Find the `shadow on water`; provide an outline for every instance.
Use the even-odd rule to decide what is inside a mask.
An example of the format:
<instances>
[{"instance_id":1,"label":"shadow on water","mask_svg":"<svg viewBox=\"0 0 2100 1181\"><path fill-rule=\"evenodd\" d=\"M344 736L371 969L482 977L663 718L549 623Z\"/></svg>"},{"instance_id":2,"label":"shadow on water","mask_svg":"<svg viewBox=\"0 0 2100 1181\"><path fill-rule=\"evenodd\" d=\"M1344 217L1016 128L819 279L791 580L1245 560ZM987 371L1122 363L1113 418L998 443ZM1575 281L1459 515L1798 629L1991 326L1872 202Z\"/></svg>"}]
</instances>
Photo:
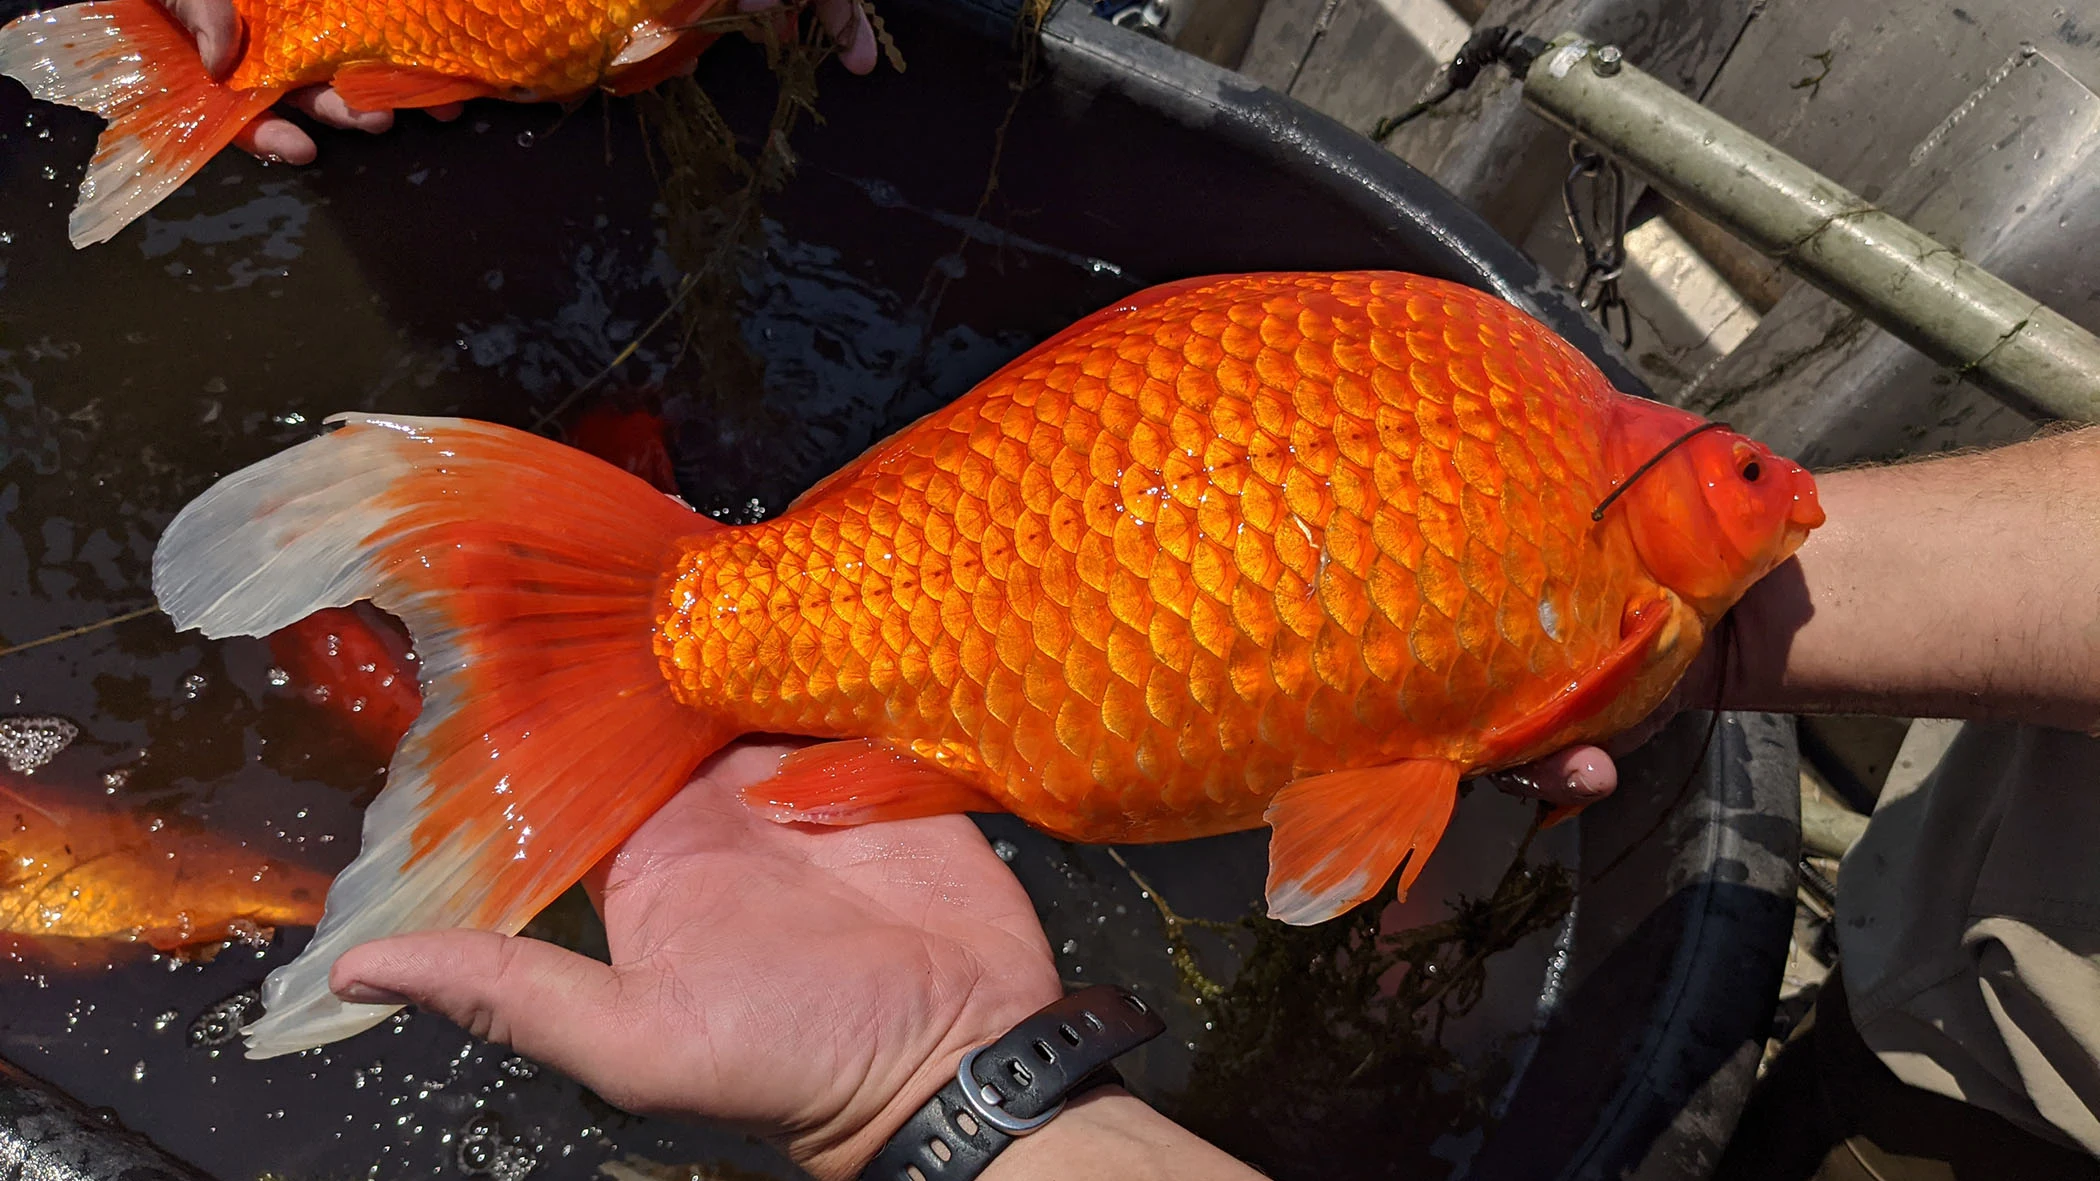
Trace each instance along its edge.
<instances>
[{"instance_id":1,"label":"shadow on water","mask_svg":"<svg viewBox=\"0 0 2100 1181\"><path fill-rule=\"evenodd\" d=\"M573 112L482 103L449 127L411 115L388 137L325 135L320 165L296 171L224 156L114 244L76 254L61 230L97 124L0 84L0 648L148 605L151 546L174 512L218 476L308 437L337 410L469 415L529 427L559 408L662 311L682 272L637 103L593 101ZM901 12L889 14L911 68L858 81L827 71L793 180L765 201L752 252L711 304L648 337L597 394L651 399L671 424L680 490L694 505L734 521L771 515L812 482L1077 317L1147 283L1208 271L1410 263L1408 241L1289 176L1250 169L1231 147L1104 89L1013 96L1014 60L965 30ZM1135 1088L1284 1176L1298 1176L1323 1131L1394 1124L1379 1096L1419 1095L1405 1127L1365 1142L1349 1162L1419 1177L1461 1176L1509 1100L1555 1007L1576 926L1551 888L1576 861L1576 825L1531 840L1532 887L1501 894L1532 813L1497 792L1473 789L1411 898L1384 916L1387 932L1480 921L1480 900L1540 902L1515 921L1402 952L1379 944L1375 905L1355 927L1308 935L1242 919L1260 902L1265 838L1258 833L1120 852L1059 845L1004 817L983 824L1037 903L1068 982L1122 981L1166 1001L1171 1033L1127 1062ZM288 929L265 947L234 945L204 964L131 956L81 977L24 954L0 963L0 1053L219 1176L582 1176L630 1156L793 1176L773 1152L733 1132L629 1117L536 1066L416 1014L309 1055L252 1064L239 1057L233 1029L266 971L295 955L307 933ZM276 684L260 641L202 642L151 616L0 660L0 715L57 715L81 731L36 780L138 812L204 825L256 851L332 872L347 862L383 770ZM773 110L774 87L755 48L730 40L708 55L699 77L731 125L750 135ZM1431 967L1466 979L1422 992L1435 1002L1343 1029L1350 1016ZM594 931L570 896L540 929L587 946ZM1341 1077L1316 1103L1261 1081L1325 1070ZM1277 1135L1233 1142L1232 1121L1261 1104ZM1001 119L1014 103L995 199L980 211Z\"/></svg>"}]
</instances>

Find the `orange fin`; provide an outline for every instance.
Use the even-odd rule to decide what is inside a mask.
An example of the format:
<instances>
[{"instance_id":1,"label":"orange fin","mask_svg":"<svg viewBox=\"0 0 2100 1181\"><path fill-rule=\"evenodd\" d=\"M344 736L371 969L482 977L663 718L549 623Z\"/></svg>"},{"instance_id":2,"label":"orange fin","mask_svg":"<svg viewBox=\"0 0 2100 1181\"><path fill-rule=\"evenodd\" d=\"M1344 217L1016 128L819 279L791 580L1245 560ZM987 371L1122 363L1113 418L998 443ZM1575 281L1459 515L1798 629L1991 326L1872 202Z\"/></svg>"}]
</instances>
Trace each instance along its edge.
<instances>
[{"instance_id":1,"label":"orange fin","mask_svg":"<svg viewBox=\"0 0 2100 1181\"><path fill-rule=\"evenodd\" d=\"M1339 771L1299 780L1281 789L1264 814L1272 829L1267 896L1270 917L1294 925L1311 925L1334 918L1376 894L1408 854L1412 853L1399 886L1403 898L1443 834L1456 802L1461 767L1445 759L1417 759L1376 767Z\"/></svg>"},{"instance_id":2,"label":"orange fin","mask_svg":"<svg viewBox=\"0 0 2100 1181\"><path fill-rule=\"evenodd\" d=\"M777 822L846 826L964 812L1003 812L1008 810L977 787L949 771L902 748L866 738L824 743L798 750L784 759L776 776L743 790L746 803Z\"/></svg>"},{"instance_id":3,"label":"orange fin","mask_svg":"<svg viewBox=\"0 0 2100 1181\"><path fill-rule=\"evenodd\" d=\"M330 84L351 108L364 111L434 107L494 95L497 91L483 82L422 69L381 62L352 62L338 69Z\"/></svg>"},{"instance_id":4,"label":"orange fin","mask_svg":"<svg viewBox=\"0 0 2100 1181\"><path fill-rule=\"evenodd\" d=\"M105 241L177 189L283 94L281 89L232 90L212 79L204 68L193 39L154 0L97 0L24 16L0 29L0 72L21 81L36 98L91 111L108 120L69 221L69 236L76 249Z\"/></svg>"},{"instance_id":5,"label":"orange fin","mask_svg":"<svg viewBox=\"0 0 2100 1181\"><path fill-rule=\"evenodd\" d=\"M1630 609L1633 619L1618 645L1567 690L1531 714L1485 736L1494 750L1512 755L1534 749L1560 733L1609 708L1631 685L1672 616L1673 602L1666 597Z\"/></svg>"},{"instance_id":6,"label":"orange fin","mask_svg":"<svg viewBox=\"0 0 2100 1181\"><path fill-rule=\"evenodd\" d=\"M246 1029L250 1057L274 1057L350 1036L382 1020L398 1006L343 1003L327 987L330 964L349 947L401 932L468 927L514 934L686 784L695 765L734 733L675 698L652 645L665 579L691 536L724 527L682 507L635 476L549 438L465 420L341 415L348 425L231 474L180 511L154 553L154 592L177 626L213 636L270 634L320 609L367 599L407 625L417 647L424 705L392 758L387 785L366 812L360 856L334 880L312 942L264 983L265 1016Z\"/></svg>"}]
</instances>

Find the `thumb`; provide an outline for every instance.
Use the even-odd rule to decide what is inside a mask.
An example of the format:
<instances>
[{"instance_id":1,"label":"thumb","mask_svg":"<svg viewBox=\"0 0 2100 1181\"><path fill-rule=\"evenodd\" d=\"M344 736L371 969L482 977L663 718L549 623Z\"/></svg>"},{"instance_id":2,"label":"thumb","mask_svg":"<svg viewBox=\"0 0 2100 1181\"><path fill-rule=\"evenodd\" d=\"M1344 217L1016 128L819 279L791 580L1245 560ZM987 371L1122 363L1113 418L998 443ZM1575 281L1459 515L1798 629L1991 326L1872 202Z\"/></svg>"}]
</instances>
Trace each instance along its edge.
<instances>
[{"instance_id":1,"label":"thumb","mask_svg":"<svg viewBox=\"0 0 2100 1181\"><path fill-rule=\"evenodd\" d=\"M200 56L207 71L215 79L223 79L234 63L234 57L242 38L241 19L229 0L171 0L168 9L190 32L197 42Z\"/></svg>"},{"instance_id":2,"label":"thumb","mask_svg":"<svg viewBox=\"0 0 2100 1181\"><path fill-rule=\"evenodd\" d=\"M476 930L444 930L403 935L361 945L341 955L330 970L330 988L341 999L357 1003L410 1003L444 1016L477 1037L510 1045L523 1055L590 1083L605 1051L602 1030L619 988L617 973L606 964L541 941Z\"/></svg>"}]
</instances>

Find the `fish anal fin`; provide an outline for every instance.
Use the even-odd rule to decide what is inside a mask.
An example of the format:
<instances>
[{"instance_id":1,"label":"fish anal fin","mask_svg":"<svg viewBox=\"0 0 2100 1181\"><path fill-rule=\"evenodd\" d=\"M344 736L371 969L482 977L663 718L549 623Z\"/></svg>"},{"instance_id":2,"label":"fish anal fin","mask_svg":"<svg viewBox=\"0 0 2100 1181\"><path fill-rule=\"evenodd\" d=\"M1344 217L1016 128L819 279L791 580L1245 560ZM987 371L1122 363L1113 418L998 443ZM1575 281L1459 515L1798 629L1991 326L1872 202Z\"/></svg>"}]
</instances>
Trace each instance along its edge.
<instances>
[{"instance_id":1,"label":"fish anal fin","mask_svg":"<svg viewBox=\"0 0 2100 1181\"><path fill-rule=\"evenodd\" d=\"M1294 925L1311 925L1336 917L1376 894L1411 852L1399 888L1403 898L1440 839L1456 803L1461 767L1451 760L1428 758L1312 776L1287 785L1272 800L1264 817L1273 829L1266 894L1270 917Z\"/></svg>"},{"instance_id":2,"label":"fish anal fin","mask_svg":"<svg viewBox=\"0 0 2100 1181\"><path fill-rule=\"evenodd\" d=\"M1620 643L1562 693L1531 714L1486 735L1494 764L1546 755L1559 745L1556 738L1607 712L1636 682L1677 613L1678 600L1668 595L1628 606Z\"/></svg>"},{"instance_id":3,"label":"fish anal fin","mask_svg":"<svg viewBox=\"0 0 2100 1181\"><path fill-rule=\"evenodd\" d=\"M348 63L339 69L331 81L332 88L353 108L363 111L426 108L495 95L496 91L483 82L413 67L371 61Z\"/></svg>"},{"instance_id":4,"label":"fish anal fin","mask_svg":"<svg viewBox=\"0 0 2100 1181\"><path fill-rule=\"evenodd\" d=\"M823 743L798 750L784 758L776 776L744 789L745 803L777 822L846 826L964 812L1003 812L1007 809L975 785L948 770L901 747L882 741L862 738Z\"/></svg>"}]
</instances>

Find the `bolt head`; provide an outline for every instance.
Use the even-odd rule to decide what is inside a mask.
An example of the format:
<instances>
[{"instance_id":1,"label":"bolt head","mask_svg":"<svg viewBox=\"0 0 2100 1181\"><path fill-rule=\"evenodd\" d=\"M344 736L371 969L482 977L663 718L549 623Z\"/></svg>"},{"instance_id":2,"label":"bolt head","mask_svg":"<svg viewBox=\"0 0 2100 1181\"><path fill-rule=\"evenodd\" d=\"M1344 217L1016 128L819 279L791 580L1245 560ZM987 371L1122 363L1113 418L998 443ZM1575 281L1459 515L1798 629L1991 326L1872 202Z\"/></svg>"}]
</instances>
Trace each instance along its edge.
<instances>
[{"instance_id":1,"label":"bolt head","mask_svg":"<svg viewBox=\"0 0 2100 1181\"><path fill-rule=\"evenodd\" d=\"M1607 45L1595 49L1591 56L1593 70L1597 75L1607 77L1615 75L1619 72L1623 63L1623 53L1617 46Z\"/></svg>"}]
</instances>

